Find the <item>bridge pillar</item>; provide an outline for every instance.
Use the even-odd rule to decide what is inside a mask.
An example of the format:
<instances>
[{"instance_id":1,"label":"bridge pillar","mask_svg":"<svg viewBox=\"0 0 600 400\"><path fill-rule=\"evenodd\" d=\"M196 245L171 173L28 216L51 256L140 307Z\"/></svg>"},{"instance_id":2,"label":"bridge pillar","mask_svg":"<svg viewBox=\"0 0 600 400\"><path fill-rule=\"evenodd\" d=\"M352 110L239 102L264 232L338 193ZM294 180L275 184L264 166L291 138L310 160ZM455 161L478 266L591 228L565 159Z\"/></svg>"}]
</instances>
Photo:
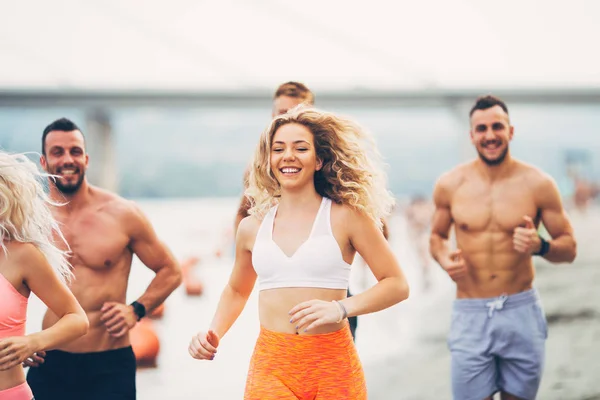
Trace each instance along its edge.
<instances>
[{"instance_id":1,"label":"bridge pillar","mask_svg":"<svg viewBox=\"0 0 600 400\"><path fill-rule=\"evenodd\" d=\"M86 110L86 127L85 131L86 143L86 149L90 159L87 175L90 183L111 191L118 191L118 176L116 162L116 145L109 114L106 109L98 108Z\"/></svg>"},{"instance_id":2,"label":"bridge pillar","mask_svg":"<svg viewBox=\"0 0 600 400\"><path fill-rule=\"evenodd\" d=\"M476 153L470 139L470 127L469 112L476 98L471 99L473 100L461 99L455 99L450 102L448 106L454 118L456 125L456 131L458 132L457 141L457 149L460 158L460 162L464 162L476 156Z\"/></svg>"}]
</instances>

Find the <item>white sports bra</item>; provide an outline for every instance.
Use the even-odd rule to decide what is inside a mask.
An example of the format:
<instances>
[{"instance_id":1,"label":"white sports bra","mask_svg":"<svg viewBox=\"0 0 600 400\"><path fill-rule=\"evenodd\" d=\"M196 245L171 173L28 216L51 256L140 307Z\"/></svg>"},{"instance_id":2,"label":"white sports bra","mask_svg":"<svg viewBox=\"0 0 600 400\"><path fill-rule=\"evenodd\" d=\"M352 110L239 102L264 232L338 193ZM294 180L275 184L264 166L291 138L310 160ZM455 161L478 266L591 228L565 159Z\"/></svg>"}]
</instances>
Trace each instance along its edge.
<instances>
[{"instance_id":1,"label":"white sports bra","mask_svg":"<svg viewBox=\"0 0 600 400\"><path fill-rule=\"evenodd\" d=\"M292 256L287 256L273 240L272 236L274 220L277 210L277 206L271 208L265 216L257 233L252 253L252 262L258 277L259 290L288 287L311 287L333 289L348 289L351 266L343 260L342 253L331 229L331 200L324 197L313 224L311 232L307 240L301 244Z\"/></svg>"}]
</instances>

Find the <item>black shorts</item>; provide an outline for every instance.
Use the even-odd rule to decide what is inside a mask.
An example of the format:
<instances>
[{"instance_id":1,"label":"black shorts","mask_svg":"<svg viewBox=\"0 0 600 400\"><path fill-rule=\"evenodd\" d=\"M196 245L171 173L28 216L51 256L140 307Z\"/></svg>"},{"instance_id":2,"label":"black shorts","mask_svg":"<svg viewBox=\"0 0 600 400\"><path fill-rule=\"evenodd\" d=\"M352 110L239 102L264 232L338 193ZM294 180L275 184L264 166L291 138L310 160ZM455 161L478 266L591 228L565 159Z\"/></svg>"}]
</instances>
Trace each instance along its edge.
<instances>
[{"instance_id":1,"label":"black shorts","mask_svg":"<svg viewBox=\"0 0 600 400\"><path fill-rule=\"evenodd\" d=\"M90 353L71 353L57 350L47 351L45 362L38 367L30 367L27 376L27 381L32 390L36 400L136 400L136 360L131 346L120 349Z\"/></svg>"}]
</instances>

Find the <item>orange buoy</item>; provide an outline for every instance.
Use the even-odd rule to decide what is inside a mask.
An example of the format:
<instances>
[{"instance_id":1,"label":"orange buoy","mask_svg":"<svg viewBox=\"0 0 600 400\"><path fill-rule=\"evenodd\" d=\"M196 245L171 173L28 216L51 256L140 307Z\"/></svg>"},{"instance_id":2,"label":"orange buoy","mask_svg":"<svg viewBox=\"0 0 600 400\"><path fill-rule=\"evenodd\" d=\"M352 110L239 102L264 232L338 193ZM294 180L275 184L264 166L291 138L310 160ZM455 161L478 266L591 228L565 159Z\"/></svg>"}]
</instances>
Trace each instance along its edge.
<instances>
[{"instance_id":1,"label":"orange buoy","mask_svg":"<svg viewBox=\"0 0 600 400\"><path fill-rule=\"evenodd\" d=\"M185 288L186 294L190 296L199 296L203 294L204 288L202 281L193 275L193 270L201 260L197 257L189 257L181 262L183 279L183 283Z\"/></svg>"},{"instance_id":2,"label":"orange buoy","mask_svg":"<svg viewBox=\"0 0 600 400\"><path fill-rule=\"evenodd\" d=\"M187 295L192 296L198 296L202 295L204 290L204 286L202 282L198 279L194 277L188 277L184 282L186 293Z\"/></svg>"},{"instance_id":3,"label":"orange buoy","mask_svg":"<svg viewBox=\"0 0 600 400\"><path fill-rule=\"evenodd\" d=\"M138 367L156 367L160 346L159 338L156 334L151 321L149 320L141 320L129 333L131 343Z\"/></svg>"}]
</instances>

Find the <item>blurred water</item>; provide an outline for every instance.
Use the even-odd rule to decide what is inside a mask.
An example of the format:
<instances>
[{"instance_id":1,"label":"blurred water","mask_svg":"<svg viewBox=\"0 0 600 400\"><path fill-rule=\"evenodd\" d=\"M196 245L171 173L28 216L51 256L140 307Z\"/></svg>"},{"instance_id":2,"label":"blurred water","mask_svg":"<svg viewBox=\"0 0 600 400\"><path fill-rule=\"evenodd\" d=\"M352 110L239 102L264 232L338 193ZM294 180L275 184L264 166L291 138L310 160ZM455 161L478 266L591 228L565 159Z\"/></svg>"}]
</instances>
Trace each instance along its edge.
<instances>
[{"instance_id":1,"label":"blurred water","mask_svg":"<svg viewBox=\"0 0 600 400\"><path fill-rule=\"evenodd\" d=\"M269 122L269 107L227 108L164 109L144 108L110 110L114 137L114 151L120 193L128 197L183 197L234 196L241 192L241 177L256 145L258 136ZM459 115L450 108L434 107L383 108L379 109L334 107L330 110L353 118L373 134L389 168L389 187L395 193L401 195L421 194L430 196L436 178L457 163L475 155L469 140L467 115ZM567 196L574 190L566 171L567 159L574 163L582 176L596 181L600 179L600 140L597 129L600 124L600 106L592 104L587 105L567 104L563 105L509 104L511 120L516 129L511 146L512 154L522 160L538 166L555 178L562 193ZM86 131L84 109L0 109L0 147L9 151L40 151L41 132L48 123L61 116L72 118ZM90 168L98 168L93 148L88 148L91 153Z\"/></svg>"}]
</instances>

